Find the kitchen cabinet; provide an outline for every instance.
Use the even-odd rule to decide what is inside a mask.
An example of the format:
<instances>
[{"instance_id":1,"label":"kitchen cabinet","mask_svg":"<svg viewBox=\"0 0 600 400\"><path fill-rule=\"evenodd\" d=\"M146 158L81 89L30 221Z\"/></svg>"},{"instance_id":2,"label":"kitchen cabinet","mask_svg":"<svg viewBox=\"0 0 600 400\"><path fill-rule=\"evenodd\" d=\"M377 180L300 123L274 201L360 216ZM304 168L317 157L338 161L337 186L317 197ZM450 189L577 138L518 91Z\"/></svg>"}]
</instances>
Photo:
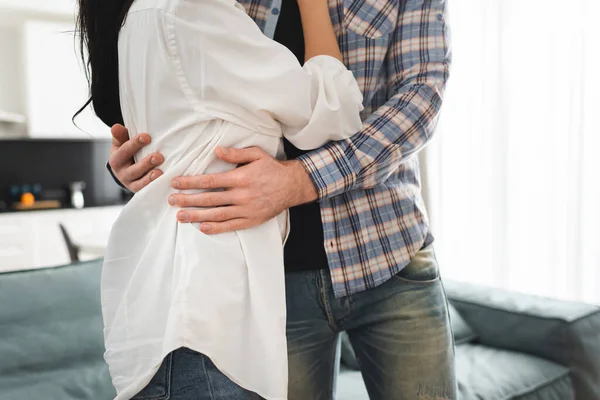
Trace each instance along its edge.
<instances>
[{"instance_id":1,"label":"kitchen cabinet","mask_svg":"<svg viewBox=\"0 0 600 400\"><path fill-rule=\"evenodd\" d=\"M79 210L63 210L41 211L0 214L0 272L37 268L49 267L68 264L70 260L67 248L59 227L61 223L65 226L72 240L77 244L82 246L81 259L88 259L100 256L99 252L106 246L112 225L117 218L122 208L120 205L113 207L102 207ZM93 254L86 254L86 249L92 249Z\"/></svg>"}]
</instances>

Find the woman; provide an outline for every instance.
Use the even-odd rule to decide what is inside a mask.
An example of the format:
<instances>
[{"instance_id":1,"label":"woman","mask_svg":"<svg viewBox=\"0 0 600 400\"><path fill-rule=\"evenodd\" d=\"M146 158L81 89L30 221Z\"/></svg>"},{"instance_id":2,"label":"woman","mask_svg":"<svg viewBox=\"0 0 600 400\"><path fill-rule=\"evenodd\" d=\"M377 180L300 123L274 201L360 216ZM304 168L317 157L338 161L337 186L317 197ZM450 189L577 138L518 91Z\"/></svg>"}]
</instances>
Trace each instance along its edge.
<instances>
[{"instance_id":1,"label":"woman","mask_svg":"<svg viewBox=\"0 0 600 400\"><path fill-rule=\"evenodd\" d=\"M97 114L107 125L124 122L132 136L140 132L153 132L153 142L139 157L158 151L165 155L164 175L133 197L113 226L105 259L102 286L102 301L105 330L106 357L119 399L172 399L221 398L230 400L255 395L274 400L287 399L287 368L283 255L283 243L288 230L287 215L282 215L258 227L229 234L207 236L194 225L176 223L176 209L168 206L167 199L174 192L168 183L176 176L220 172L231 168L214 157L215 148L257 146L281 158L283 136L302 149L318 148L329 141L347 138L361 127L362 97L352 74L344 67L329 16L327 0L303 0L299 2L305 35L307 61L302 68L291 51L265 37L239 4L232 0L172 0L102 1L79 0L82 45L87 47L91 72L91 101Z\"/></svg>"}]
</instances>

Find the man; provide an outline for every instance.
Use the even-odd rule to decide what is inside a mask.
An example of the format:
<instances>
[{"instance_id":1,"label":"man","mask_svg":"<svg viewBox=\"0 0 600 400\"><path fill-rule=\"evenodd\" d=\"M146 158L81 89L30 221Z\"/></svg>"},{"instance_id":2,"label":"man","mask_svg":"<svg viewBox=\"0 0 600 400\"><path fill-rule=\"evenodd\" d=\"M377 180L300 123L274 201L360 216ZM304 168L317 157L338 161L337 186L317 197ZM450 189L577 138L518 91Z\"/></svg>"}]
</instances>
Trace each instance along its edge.
<instances>
[{"instance_id":1,"label":"man","mask_svg":"<svg viewBox=\"0 0 600 400\"><path fill-rule=\"evenodd\" d=\"M420 188L419 168L416 154L431 138L440 108L450 62L444 0L329 0L331 15L347 67L353 71L365 96L364 128L348 141L331 143L315 151L303 152L286 143L287 162L277 161L258 148L217 150L219 158L241 167L222 174L176 178L172 186L182 192L168 199L172 205L183 209L177 214L181 223L200 222L203 233L214 234L256 226L290 207L292 231L285 247L290 377L289 398L293 400L332 399L334 389L336 349L340 332L348 331L371 399L456 399L453 340L450 331L446 299L435 257ZM288 47L302 61L305 56L301 21L296 0L243 0L242 4L264 33ZM116 126L112 129L114 140L109 163L116 178L132 191L138 191L162 174L158 167L164 160L160 154L153 154L135 165L131 157L152 139L144 133L129 141L125 127ZM186 195L187 189L208 189L202 194Z\"/></svg>"}]
</instances>

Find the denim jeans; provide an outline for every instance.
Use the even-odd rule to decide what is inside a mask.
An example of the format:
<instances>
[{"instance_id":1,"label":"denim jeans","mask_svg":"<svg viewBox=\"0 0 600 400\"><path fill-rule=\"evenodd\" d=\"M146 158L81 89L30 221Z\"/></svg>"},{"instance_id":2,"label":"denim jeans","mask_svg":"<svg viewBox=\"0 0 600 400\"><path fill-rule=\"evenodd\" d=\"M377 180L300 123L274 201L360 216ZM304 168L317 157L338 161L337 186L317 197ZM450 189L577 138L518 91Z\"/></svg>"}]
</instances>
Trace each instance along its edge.
<instances>
[{"instance_id":1,"label":"denim jeans","mask_svg":"<svg viewBox=\"0 0 600 400\"><path fill-rule=\"evenodd\" d=\"M187 348L180 348L167 356L151 381L142 391L132 398L132 400L260 400L259 396L243 389L234 383L217 369L208 357Z\"/></svg>"},{"instance_id":2,"label":"denim jeans","mask_svg":"<svg viewBox=\"0 0 600 400\"><path fill-rule=\"evenodd\" d=\"M286 280L288 319L287 328L289 363L289 400L327 400L334 399L337 352L340 332L347 331L352 344L371 400L457 400L457 392L454 369L454 343L449 321L447 302L433 248L429 246L420 251L409 265L391 280L376 288L340 299L335 299L328 271L301 272L288 274Z\"/></svg>"},{"instance_id":3,"label":"denim jeans","mask_svg":"<svg viewBox=\"0 0 600 400\"><path fill-rule=\"evenodd\" d=\"M339 333L347 331L355 352L371 400L457 400L457 391L454 370L454 345L449 320L447 302L433 248L429 246L420 251L408 266L388 282L376 288L341 299L335 299L328 271L315 271L292 273L286 275L286 289L288 316L287 329L289 365L289 400L334 400L335 377L339 368ZM257 395L242 389L222 374L207 357L183 347L168 356L151 383L132 400L251 400L260 399Z\"/></svg>"}]
</instances>

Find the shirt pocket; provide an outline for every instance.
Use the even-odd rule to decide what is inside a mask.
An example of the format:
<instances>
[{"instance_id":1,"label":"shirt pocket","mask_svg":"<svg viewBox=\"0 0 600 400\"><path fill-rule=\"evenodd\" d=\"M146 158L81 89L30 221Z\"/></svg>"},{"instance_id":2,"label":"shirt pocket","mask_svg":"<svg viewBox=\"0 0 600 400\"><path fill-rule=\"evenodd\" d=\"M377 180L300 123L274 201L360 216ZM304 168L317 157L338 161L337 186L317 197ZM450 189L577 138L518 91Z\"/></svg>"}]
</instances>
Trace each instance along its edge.
<instances>
[{"instance_id":1,"label":"shirt pocket","mask_svg":"<svg viewBox=\"0 0 600 400\"><path fill-rule=\"evenodd\" d=\"M364 37L372 39L376 39L389 34L395 29L397 23L399 10L399 0L344 0L344 21L343 25L345 30Z\"/></svg>"}]
</instances>

